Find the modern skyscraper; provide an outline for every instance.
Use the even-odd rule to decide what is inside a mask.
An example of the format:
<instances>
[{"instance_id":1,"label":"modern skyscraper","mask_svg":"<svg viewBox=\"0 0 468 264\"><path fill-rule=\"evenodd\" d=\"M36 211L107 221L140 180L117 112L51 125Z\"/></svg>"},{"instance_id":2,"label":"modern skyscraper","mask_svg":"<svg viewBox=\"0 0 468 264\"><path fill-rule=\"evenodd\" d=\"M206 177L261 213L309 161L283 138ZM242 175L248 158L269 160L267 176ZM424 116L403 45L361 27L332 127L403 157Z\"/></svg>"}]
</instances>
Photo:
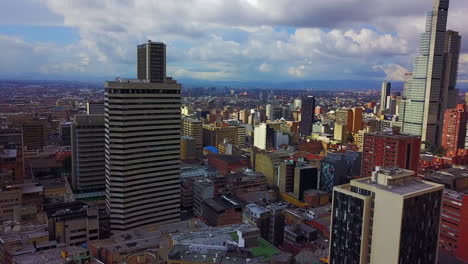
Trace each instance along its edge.
<instances>
[{"instance_id":1,"label":"modern skyscraper","mask_svg":"<svg viewBox=\"0 0 468 264\"><path fill-rule=\"evenodd\" d=\"M418 136L407 134L399 134L399 127L393 127L393 132L373 132L364 134L363 157L361 175L363 177L369 177L374 170L376 166L390 167L394 167L418 171L421 140Z\"/></svg>"},{"instance_id":2,"label":"modern skyscraper","mask_svg":"<svg viewBox=\"0 0 468 264\"><path fill-rule=\"evenodd\" d=\"M449 0L434 0L434 7L432 12L428 13L426 21L426 31L421 35L420 46L420 54L415 58L412 77L405 84L404 95L407 99L401 102L405 105L400 108L403 110L402 117L403 121L402 124L403 132L421 136L422 141L426 141L432 145L436 146L440 145L442 120L443 114L447 107L455 104L454 100L456 92L455 88L457 75L458 61L460 45L460 38L456 32L446 31Z\"/></svg>"},{"instance_id":3,"label":"modern skyscraper","mask_svg":"<svg viewBox=\"0 0 468 264\"><path fill-rule=\"evenodd\" d=\"M391 83L389 82L382 82L381 95L380 110L382 111L388 108L387 105L387 97L390 96L391 87Z\"/></svg>"},{"instance_id":4,"label":"modern skyscraper","mask_svg":"<svg viewBox=\"0 0 468 264\"><path fill-rule=\"evenodd\" d=\"M313 96L307 96L302 98L301 107L301 119L299 127L299 131L300 133L303 137L307 137L311 135L312 131L312 127L314 120L315 101L315 97Z\"/></svg>"},{"instance_id":5,"label":"modern skyscraper","mask_svg":"<svg viewBox=\"0 0 468 264\"><path fill-rule=\"evenodd\" d=\"M154 42L148 41L148 43L138 45L137 50L138 63L137 64L137 75L138 79L143 80L150 80L150 82L156 82L161 83L165 82L166 76L166 45L161 42Z\"/></svg>"},{"instance_id":6,"label":"modern skyscraper","mask_svg":"<svg viewBox=\"0 0 468 264\"><path fill-rule=\"evenodd\" d=\"M451 157L455 157L461 154L458 150L465 150L466 129L468 118L468 113L465 104L458 104L456 109L449 109L445 111L444 120L444 124L442 138L442 146L446 151L446 156Z\"/></svg>"},{"instance_id":7,"label":"modern skyscraper","mask_svg":"<svg viewBox=\"0 0 468 264\"><path fill-rule=\"evenodd\" d=\"M85 192L90 192L105 191L105 122L104 115L76 115L71 125L72 168L72 181L71 183L74 190Z\"/></svg>"},{"instance_id":8,"label":"modern skyscraper","mask_svg":"<svg viewBox=\"0 0 468 264\"><path fill-rule=\"evenodd\" d=\"M461 44L461 37L457 31L447 30L445 35L444 56L444 60L442 78L442 89L441 98L444 110L449 109L455 108L458 100L459 91L456 87L457 80L459 59ZM443 123L443 119L444 111L441 111L441 119Z\"/></svg>"},{"instance_id":9,"label":"modern skyscraper","mask_svg":"<svg viewBox=\"0 0 468 264\"><path fill-rule=\"evenodd\" d=\"M348 184L334 187L333 196L330 248L330 264L337 264L348 263L365 264L398 263L403 264L418 263L433 264L437 263L439 224L441 214L443 185L422 181L416 177L413 171L395 168L391 169L384 169L378 168L370 177L353 180Z\"/></svg>"},{"instance_id":10,"label":"modern skyscraper","mask_svg":"<svg viewBox=\"0 0 468 264\"><path fill-rule=\"evenodd\" d=\"M107 204L110 215L110 221L111 229L115 231L128 229L151 224L161 224L179 221L180 215L180 165L181 99L180 95L181 85L171 78L165 76L165 47L163 43L150 43L138 46L138 76L143 79L134 80L124 79L105 83L105 95L106 113L105 117L106 133L106 180ZM142 52L146 46L146 53Z\"/></svg>"}]
</instances>

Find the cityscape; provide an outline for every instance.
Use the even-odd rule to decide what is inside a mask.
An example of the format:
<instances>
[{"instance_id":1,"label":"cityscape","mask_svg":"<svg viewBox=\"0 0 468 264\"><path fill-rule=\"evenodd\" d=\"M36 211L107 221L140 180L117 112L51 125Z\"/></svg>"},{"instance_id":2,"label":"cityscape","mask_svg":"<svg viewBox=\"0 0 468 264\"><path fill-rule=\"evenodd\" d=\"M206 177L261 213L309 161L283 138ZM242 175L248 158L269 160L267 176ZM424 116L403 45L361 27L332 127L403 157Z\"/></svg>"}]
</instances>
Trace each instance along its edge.
<instances>
[{"instance_id":1,"label":"cityscape","mask_svg":"<svg viewBox=\"0 0 468 264\"><path fill-rule=\"evenodd\" d=\"M44 78L28 69L23 72L31 75L0 73L0 264L327 264L468 264L468 90L466 84L464 27L449 29L452 8L447 0L433 0L431 11L407 3L419 13L428 12L419 31L408 32L418 44L417 53L398 60L411 62L409 69L398 68L401 79L390 77L389 69L373 65L385 75L368 79L301 79L294 81L274 72L280 65L263 62L258 71L270 74L253 81L245 79L213 79L206 74L187 74L188 70L177 69L185 58L173 55L182 50L162 35L133 44L131 53L119 46L115 56L127 56L121 73L111 70L104 74L107 55L101 54L102 69L89 70L108 77L98 78L92 75L73 78ZM305 63L286 70L287 74L303 78L309 66ZM388 34L383 39L389 57L398 41L395 35ZM239 58L242 76L253 76L252 69ZM220 48L229 56L244 56L230 50L231 42ZM343 52L326 58L345 64ZM52 11L57 13L63 3L50 2ZM171 19L191 18L188 11ZM0 18L0 50L4 27ZM245 1L258 8L263 1ZM187 67L205 67L187 60ZM4 49L6 66L10 50ZM63 62L60 67L77 69ZM38 3L27 3L39 11ZM220 49L208 43L206 49ZM241 28L247 31L250 20Z\"/></svg>"}]
</instances>

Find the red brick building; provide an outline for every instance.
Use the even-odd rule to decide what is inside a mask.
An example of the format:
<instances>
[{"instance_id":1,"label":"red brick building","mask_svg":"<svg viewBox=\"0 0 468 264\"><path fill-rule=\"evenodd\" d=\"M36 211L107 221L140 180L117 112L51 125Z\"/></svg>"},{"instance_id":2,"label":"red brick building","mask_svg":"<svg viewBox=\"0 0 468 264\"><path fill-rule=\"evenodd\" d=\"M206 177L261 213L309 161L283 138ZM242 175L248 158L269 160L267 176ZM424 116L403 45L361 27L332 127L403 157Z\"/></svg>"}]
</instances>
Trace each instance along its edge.
<instances>
[{"instance_id":1,"label":"red brick building","mask_svg":"<svg viewBox=\"0 0 468 264\"><path fill-rule=\"evenodd\" d=\"M442 141L441 145L446 151L445 156L452 158L456 158L455 162L459 164L464 162L463 156L468 156L468 150L465 150L466 126L468 119L468 113L465 104L458 104L455 109L449 109L445 111L444 118L444 124L442 137Z\"/></svg>"},{"instance_id":2,"label":"red brick building","mask_svg":"<svg viewBox=\"0 0 468 264\"><path fill-rule=\"evenodd\" d=\"M362 177L370 177L376 166L390 167L396 167L410 170L418 172L419 160L421 141L420 137L407 134L400 134L398 128L394 128L393 132L373 132L364 134L363 155L361 174Z\"/></svg>"},{"instance_id":3,"label":"red brick building","mask_svg":"<svg viewBox=\"0 0 468 264\"><path fill-rule=\"evenodd\" d=\"M249 159L242 156L236 155L209 154L211 155L208 155L208 164L214 167L222 174L228 174L237 171L241 168L245 168L249 166Z\"/></svg>"},{"instance_id":4,"label":"red brick building","mask_svg":"<svg viewBox=\"0 0 468 264\"><path fill-rule=\"evenodd\" d=\"M445 185L443 200L441 220L441 225L439 241L440 248L446 253L455 257L464 262L468 262L468 169L450 168L427 175L425 179L426 180Z\"/></svg>"}]
</instances>

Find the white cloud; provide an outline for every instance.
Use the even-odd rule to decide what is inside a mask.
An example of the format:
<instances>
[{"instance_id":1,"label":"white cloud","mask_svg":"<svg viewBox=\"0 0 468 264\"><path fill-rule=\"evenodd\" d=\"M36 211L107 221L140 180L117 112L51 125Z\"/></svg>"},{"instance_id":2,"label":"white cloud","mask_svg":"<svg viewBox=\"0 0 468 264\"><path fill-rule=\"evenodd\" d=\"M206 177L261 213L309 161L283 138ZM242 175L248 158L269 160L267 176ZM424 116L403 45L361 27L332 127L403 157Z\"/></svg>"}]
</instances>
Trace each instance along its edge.
<instances>
[{"instance_id":1,"label":"white cloud","mask_svg":"<svg viewBox=\"0 0 468 264\"><path fill-rule=\"evenodd\" d=\"M409 68L411 63L408 58L416 54L420 35L424 28L425 12L431 10L432 1L422 0L329 0L325 1L311 0L179 0L165 1L143 0L134 1L122 0L29 0L36 4L42 3L56 15L63 18L64 26L77 28L80 35L80 42L64 49L69 51L68 55L47 47L40 54L50 53L52 58L30 65L45 72L64 71L107 75L114 74L131 77L135 71L135 46L149 39L166 42L168 46L168 58L175 77L226 79L256 78L260 72L272 79L290 78L347 79L387 78L398 79L403 68ZM468 20L465 14L468 10L465 0L451 0L449 24L468 36L468 28L464 27Z\"/></svg>"},{"instance_id":2,"label":"white cloud","mask_svg":"<svg viewBox=\"0 0 468 264\"><path fill-rule=\"evenodd\" d=\"M300 66L293 67L289 67L287 71L289 75L296 77L304 77L305 73L305 66L303 65L298 65Z\"/></svg>"},{"instance_id":3,"label":"white cloud","mask_svg":"<svg viewBox=\"0 0 468 264\"><path fill-rule=\"evenodd\" d=\"M262 63L259 67L259 71L262 72L266 73L267 72L271 72L272 70L272 65L267 63Z\"/></svg>"},{"instance_id":4,"label":"white cloud","mask_svg":"<svg viewBox=\"0 0 468 264\"><path fill-rule=\"evenodd\" d=\"M411 71L399 65L395 64L389 64L387 65L376 65L372 68L377 71L383 71L385 74L385 80L392 81L404 81L405 79L405 74Z\"/></svg>"}]
</instances>

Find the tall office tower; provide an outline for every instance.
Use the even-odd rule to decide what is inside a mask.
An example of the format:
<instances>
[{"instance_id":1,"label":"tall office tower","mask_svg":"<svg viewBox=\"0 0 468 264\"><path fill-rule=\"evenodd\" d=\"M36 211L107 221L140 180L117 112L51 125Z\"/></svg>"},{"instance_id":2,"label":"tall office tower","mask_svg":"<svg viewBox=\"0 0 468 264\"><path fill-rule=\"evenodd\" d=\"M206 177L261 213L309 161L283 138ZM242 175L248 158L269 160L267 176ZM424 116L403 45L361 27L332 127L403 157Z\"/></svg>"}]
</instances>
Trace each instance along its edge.
<instances>
[{"instance_id":1,"label":"tall office tower","mask_svg":"<svg viewBox=\"0 0 468 264\"><path fill-rule=\"evenodd\" d=\"M454 88L456 84L457 69L460 41L460 37L455 33L446 32L446 27L449 3L449 0L434 0L434 7L432 12L428 13L426 21L426 31L421 35L420 46L420 54L415 58L412 75L405 84L404 95L407 99L401 102L406 105L401 107L403 111L402 120L402 124L403 132L421 136L422 141L425 141L435 146L440 145L442 118L447 106L454 105Z\"/></svg>"},{"instance_id":2,"label":"tall office tower","mask_svg":"<svg viewBox=\"0 0 468 264\"><path fill-rule=\"evenodd\" d=\"M191 137L195 139L196 151L196 153L199 157L202 153L203 141L202 142L203 136L203 131L202 127L203 125L201 121L196 119L188 118L183 118L182 121L182 126L181 133L183 136L187 136Z\"/></svg>"},{"instance_id":3,"label":"tall office tower","mask_svg":"<svg viewBox=\"0 0 468 264\"><path fill-rule=\"evenodd\" d=\"M363 110L361 107L357 107L352 109L352 118L353 116L352 123L352 127L351 132L356 133L360 130L364 129L363 128L363 120L362 122L363 114Z\"/></svg>"},{"instance_id":4,"label":"tall office tower","mask_svg":"<svg viewBox=\"0 0 468 264\"><path fill-rule=\"evenodd\" d=\"M151 50L151 63L146 63L140 60L148 60L148 56L137 58L140 72L149 72L144 79L133 80L125 79L105 83L105 96L106 112L105 116L106 134L106 186L107 204L110 215L110 223L112 231L126 230L146 225L167 223L179 221L180 217L180 161L181 99L180 95L181 85L171 78L163 75L159 76L165 69L165 55L163 51L164 44L156 43L156 47L162 47L158 52L152 53L153 43L146 44L146 48ZM138 46L139 52L145 46ZM161 61L164 65L154 63ZM142 69L144 64L148 69Z\"/></svg>"},{"instance_id":5,"label":"tall office tower","mask_svg":"<svg viewBox=\"0 0 468 264\"><path fill-rule=\"evenodd\" d=\"M271 104L267 104L266 107L266 114L267 120L274 120L273 117L273 106Z\"/></svg>"},{"instance_id":6,"label":"tall office tower","mask_svg":"<svg viewBox=\"0 0 468 264\"><path fill-rule=\"evenodd\" d=\"M301 119L299 127L299 133L304 137L310 136L312 132L312 127L314 120L315 101L315 97L313 96L307 96L302 98L301 107Z\"/></svg>"},{"instance_id":7,"label":"tall office tower","mask_svg":"<svg viewBox=\"0 0 468 264\"><path fill-rule=\"evenodd\" d=\"M254 128L254 146L260 149L266 150L272 148L274 148L275 144L275 130L270 124L262 123L260 124Z\"/></svg>"},{"instance_id":8,"label":"tall office tower","mask_svg":"<svg viewBox=\"0 0 468 264\"><path fill-rule=\"evenodd\" d=\"M243 148L247 145L245 145L246 141L246 127L244 126L239 125L234 127L236 127L236 145L241 148Z\"/></svg>"},{"instance_id":9,"label":"tall office tower","mask_svg":"<svg viewBox=\"0 0 468 264\"><path fill-rule=\"evenodd\" d=\"M442 87L441 98L444 110L449 109L455 108L458 100L459 91L456 87L458 71L459 59L461 44L461 37L457 31L447 30L445 35L444 56L444 60L442 78ZM441 111L441 119L443 123L443 119L444 111Z\"/></svg>"},{"instance_id":10,"label":"tall office tower","mask_svg":"<svg viewBox=\"0 0 468 264\"><path fill-rule=\"evenodd\" d=\"M395 168L391 169L378 169L372 173L372 177L353 180L348 184L334 187L333 193L330 250L330 264L350 263L363 264L371 264L392 263L407 264L418 263L433 264L437 263L439 224L441 214L443 185L421 180L416 177L413 171Z\"/></svg>"},{"instance_id":11,"label":"tall office tower","mask_svg":"<svg viewBox=\"0 0 468 264\"><path fill-rule=\"evenodd\" d=\"M388 108L387 103L387 97L390 96L391 87L391 83L389 82L382 82L381 95L380 110L382 111Z\"/></svg>"},{"instance_id":12,"label":"tall office tower","mask_svg":"<svg viewBox=\"0 0 468 264\"><path fill-rule=\"evenodd\" d=\"M74 121L71 125L72 168L72 182L71 182L73 189L82 192L97 192L105 190L105 123L104 115L75 115Z\"/></svg>"},{"instance_id":13,"label":"tall office tower","mask_svg":"<svg viewBox=\"0 0 468 264\"><path fill-rule=\"evenodd\" d=\"M241 110L239 114L239 120L243 122L241 123L248 124L249 114L250 116L250 110L248 109L243 109L245 110Z\"/></svg>"},{"instance_id":14,"label":"tall office tower","mask_svg":"<svg viewBox=\"0 0 468 264\"><path fill-rule=\"evenodd\" d=\"M137 78L141 80L148 80L153 83L164 83L166 79L166 45L161 42L154 42L148 41L148 43L138 45L137 50L137 56L138 60L137 67Z\"/></svg>"},{"instance_id":15,"label":"tall office tower","mask_svg":"<svg viewBox=\"0 0 468 264\"><path fill-rule=\"evenodd\" d=\"M71 144L71 122L67 121L60 123L60 129L61 145L64 146L70 146Z\"/></svg>"},{"instance_id":16,"label":"tall office tower","mask_svg":"<svg viewBox=\"0 0 468 264\"><path fill-rule=\"evenodd\" d=\"M369 177L376 166L390 167L394 167L418 171L419 163L419 158L421 146L421 142L420 137L408 134L399 134L399 127L393 127L393 132L373 132L364 134L363 157L361 175L363 177Z\"/></svg>"},{"instance_id":17,"label":"tall office tower","mask_svg":"<svg viewBox=\"0 0 468 264\"><path fill-rule=\"evenodd\" d=\"M445 111L444 119L444 123L442 137L442 146L446 151L446 156L451 157L455 157L459 155L459 149L464 151L465 147L466 131L466 126L468 119L468 113L465 104L458 104L456 109L449 109Z\"/></svg>"},{"instance_id":18,"label":"tall office tower","mask_svg":"<svg viewBox=\"0 0 468 264\"><path fill-rule=\"evenodd\" d=\"M28 150L35 150L42 151L47 144L48 135L47 128L47 122L44 120L34 120L30 121L27 121L22 124L23 146Z\"/></svg>"}]
</instances>

